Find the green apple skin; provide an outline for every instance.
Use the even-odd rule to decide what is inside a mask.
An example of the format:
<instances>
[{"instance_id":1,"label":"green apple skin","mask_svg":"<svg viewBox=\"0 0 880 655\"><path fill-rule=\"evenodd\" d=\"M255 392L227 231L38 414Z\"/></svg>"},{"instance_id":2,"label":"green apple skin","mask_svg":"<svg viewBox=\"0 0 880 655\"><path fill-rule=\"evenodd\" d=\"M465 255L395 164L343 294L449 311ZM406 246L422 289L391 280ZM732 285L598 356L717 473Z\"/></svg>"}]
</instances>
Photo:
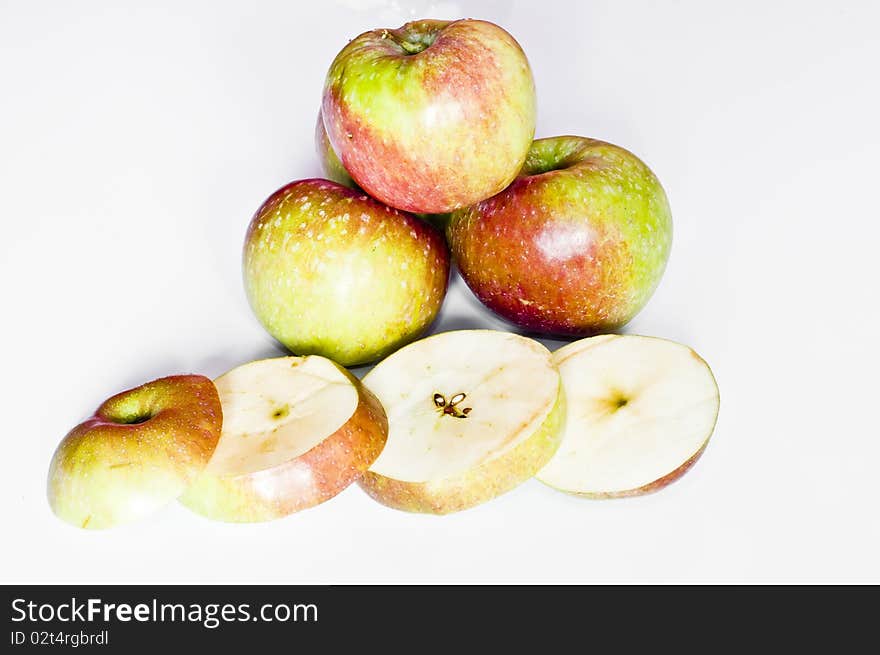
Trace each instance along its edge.
<instances>
[{"instance_id":1,"label":"green apple skin","mask_svg":"<svg viewBox=\"0 0 880 655\"><path fill-rule=\"evenodd\" d=\"M376 501L398 510L419 513L443 515L468 509L493 499L513 489L531 478L547 464L556 452L561 442L566 408L566 399L561 383L556 402L536 432L508 452L485 462L479 466L454 477L430 482L411 482L392 479L367 470L358 481L359 486Z\"/></svg>"},{"instance_id":2,"label":"green apple skin","mask_svg":"<svg viewBox=\"0 0 880 655\"><path fill-rule=\"evenodd\" d=\"M319 111L315 129L315 145L322 173L327 179L357 191L362 191L345 168L333 149L324 127L322 113ZM444 232L450 215L450 213L436 214L415 213L416 216Z\"/></svg>"},{"instance_id":3,"label":"green apple skin","mask_svg":"<svg viewBox=\"0 0 880 655\"><path fill-rule=\"evenodd\" d=\"M442 232L413 216L388 207L361 193L327 180L311 179L293 182L275 192L256 212L245 235L243 269L247 297L255 314L267 331L296 355L322 354L344 366L362 365L377 360L420 335L435 318L443 302L449 278L450 256Z\"/></svg>"},{"instance_id":4,"label":"green apple skin","mask_svg":"<svg viewBox=\"0 0 880 655\"><path fill-rule=\"evenodd\" d=\"M162 378L116 395L104 402L91 417L70 431L57 448L50 465L47 488L49 504L59 518L80 528L101 529L131 522L150 514L180 496L206 466L218 442L222 425L222 410L217 390L209 378L196 375L183 375Z\"/></svg>"},{"instance_id":5,"label":"green apple skin","mask_svg":"<svg viewBox=\"0 0 880 655\"><path fill-rule=\"evenodd\" d=\"M534 332L559 335L584 336L616 330L632 319L653 294L664 272L672 241L672 218L666 195L654 173L630 151L608 143L574 135L536 140L518 178L500 194L452 214L447 227L447 238L462 277L476 296L495 313L521 327Z\"/></svg>"},{"instance_id":6,"label":"green apple skin","mask_svg":"<svg viewBox=\"0 0 880 655\"><path fill-rule=\"evenodd\" d=\"M395 208L417 213L438 214L465 207L500 192L514 179L525 159L534 135L536 107L535 88L529 64L520 46L511 35L493 23L471 19L454 21L421 20L409 23L398 29L376 29L352 39L337 55L327 74L322 101L324 123L331 146L352 178L373 197Z\"/></svg>"}]
</instances>

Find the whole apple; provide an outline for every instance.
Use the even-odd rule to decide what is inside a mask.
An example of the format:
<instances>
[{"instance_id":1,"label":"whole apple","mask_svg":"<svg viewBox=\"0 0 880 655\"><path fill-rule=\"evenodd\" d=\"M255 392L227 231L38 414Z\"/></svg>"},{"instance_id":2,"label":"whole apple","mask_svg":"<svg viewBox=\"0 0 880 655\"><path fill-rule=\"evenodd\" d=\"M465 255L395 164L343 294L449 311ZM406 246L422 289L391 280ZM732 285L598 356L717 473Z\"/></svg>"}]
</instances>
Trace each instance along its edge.
<instances>
[{"instance_id":1,"label":"whole apple","mask_svg":"<svg viewBox=\"0 0 880 655\"><path fill-rule=\"evenodd\" d=\"M672 220L665 192L651 170L631 152L609 143L573 135L536 140L519 176L506 190L491 198L452 214L446 233L461 275L473 292L488 308L519 326L536 332L564 335L587 335L616 329L629 321L648 301L663 274L671 246Z\"/></svg>"},{"instance_id":2,"label":"whole apple","mask_svg":"<svg viewBox=\"0 0 880 655\"><path fill-rule=\"evenodd\" d=\"M528 61L515 39L497 25L479 20L440 21L423 20L409 23L398 29L378 29L356 36L336 57L327 74L322 101L324 123L331 146L355 182L378 200L402 210L421 213L445 213L488 198L505 188L520 170L534 135L536 103L534 83Z\"/></svg>"},{"instance_id":3,"label":"whole apple","mask_svg":"<svg viewBox=\"0 0 880 655\"><path fill-rule=\"evenodd\" d=\"M115 395L104 402L91 417L71 430L57 447L51 462L47 485L49 505L59 518L78 527L90 529L108 528L140 519L166 505L179 496L197 479L210 460L220 438L223 416L218 392L211 380L199 375L177 375L159 379Z\"/></svg>"},{"instance_id":4,"label":"whole apple","mask_svg":"<svg viewBox=\"0 0 880 655\"><path fill-rule=\"evenodd\" d=\"M389 353L422 333L438 314L446 291L451 260L441 231L411 215L388 207L363 194L327 180L312 179L293 182L275 192L256 212L247 231L243 255L243 268L247 297L256 315L267 331L297 355L318 354L347 366L369 363Z\"/></svg>"}]
</instances>

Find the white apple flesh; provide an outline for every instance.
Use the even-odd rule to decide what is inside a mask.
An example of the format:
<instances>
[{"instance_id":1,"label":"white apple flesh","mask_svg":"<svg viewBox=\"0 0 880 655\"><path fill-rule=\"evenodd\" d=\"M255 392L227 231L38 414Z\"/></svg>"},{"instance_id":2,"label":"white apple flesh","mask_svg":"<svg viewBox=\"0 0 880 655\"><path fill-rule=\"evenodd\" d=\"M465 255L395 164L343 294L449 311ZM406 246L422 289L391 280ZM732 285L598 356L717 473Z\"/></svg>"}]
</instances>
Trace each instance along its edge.
<instances>
[{"instance_id":1,"label":"white apple flesh","mask_svg":"<svg viewBox=\"0 0 880 655\"><path fill-rule=\"evenodd\" d=\"M204 472L181 498L181 502L194 511L213 519L235 522L249 522L275 519L320 503L336 495L363 473L379 454L387 438L387 423L384 412L375 397L344 369L330 360L319 356L271 358L249 363L232 370L215 380L225 417L219 443Z\"/></svg>"},{"instance_id":2,"label":"white apple flesh","mask_svg":"<svg viewBox=\"0 0 880 655\"><path fill-rule=\"evenodd\" d=\"M603 335L574 342L556 351L552 358L560 372L569 406L561 446L551 461L536 475L542 482L562 491L597 498L635 496L659 490L683 475L701 455L713 431L719 408L719 393L714 377L706 362L687 346L657 338L628 335Z\"/></svg>"},{"instance_id":3,"label":"white apple flesh","mask_svg":"<svg viewBox=\"0 0 880 655\"><path fill-rule=\"evenodd\" d=\"M565 403L558 374L551 362L550 352L538 342L510 333L487 330L466 330L438 334L407 346L379 363L364 379L364 384L380 399L389 417L389 440L383 452L358 483L377 501L400 510L442 514L471 507L508 491L535 474L548 461L558 446Z\"/></svg>"}]
</instances>

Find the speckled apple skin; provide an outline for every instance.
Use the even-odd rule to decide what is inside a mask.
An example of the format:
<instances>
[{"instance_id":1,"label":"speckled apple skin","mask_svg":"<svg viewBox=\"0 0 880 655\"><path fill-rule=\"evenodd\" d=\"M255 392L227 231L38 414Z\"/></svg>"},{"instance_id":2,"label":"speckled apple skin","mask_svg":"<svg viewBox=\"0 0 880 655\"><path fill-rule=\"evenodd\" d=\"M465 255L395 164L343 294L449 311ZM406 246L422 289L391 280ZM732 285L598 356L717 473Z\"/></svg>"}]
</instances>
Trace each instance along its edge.
<instances>
[{"instance_id":1,"label":"speckled apple skin","mask_svg":"<svg viewBox=\"0 0 880 655\"><path fill-rule=\"evenodd\" d=\"M551 459L560 445L565 414L565 397L561 384L556 403L536 432L530 437L505 454L487 461L463 474L446 479L420 483L397 480L368 471L360 479L358 483L364 491L378 502L398 510L442 515L468 509L497 497L511 490L532 477Z\"/></svg>"},{"instance_id":2,"label":"speckled apple skin","mask_svg":"<svg viewBox=\"0 0 880 655\"><path fill-rule=\"evenodd\" d=\"M523 163L534 135L536 104L534 83L527 59L513 36L494 24L477 20L441 21L425 20L408 23L397 30L380 29L367 32L350 41L335 58L327 74L321 106L329 141L353 179L372 196L393 207L417 213L446 213L496 194L513 180Z\"/></svg>"},{"instance_id":3,"label":"speckled apple skin","mask_svg":"<svg viewBox=\"0 0 880 655\"><path fill-rule=\"evenodd\" d=\"M460 272L470 289L492 311L521 327L539 333L580 336L612 331L629 322L651 297L664 272L672 242L672 219L667 197L658 179L642 161L625 149L593 139L569 136L536 140L520 175L510 186L498 195L452 214L447 229L447 237Z\"/></svg>"},{"instance_id":4,"label":"speckled apple skin","mask_svg":"<svg viewBox=\"0 0 880 655\"><path fill-rule=\"evenodd\" d=\"M210 379L195 374L162 378L111 397L100 406L93 416L70 431L57 448L51 461L47 487L49 504L59 518L80 528L100 529L134 521L160 508L179 496L196 478L208 462L217 444L221 432L222 410L217 390ZM127 424L122 422L148 416L145 422Z\"/></svg>"},{"instance_id":5,"label":"speckled apple skin","mask_svg":"<svg viewBox=\"0 0 880 655\"><path fill-rule=\"evenodd\" d=\"M383 408L378 399L344 368L338 367L353 383L358 391L359 401L354 414L341 428L299 457L273 468L241 476L218 476L205 471L180 498L182 504L196 513L215 520L230 522L256 522L274 520L317 505L337 495L363 474L381 453L388 436L388 422Z\"/></svg>"},{"instance_id":6,"label":"speckled apple skin","mask_svg":"<svg viewBox=\"0 0 880 655\"><path fill-rule=\"evenodd\" d=\"M362 191L345 169L332 147L323 124L323 118L321 112L319 111L315 129L315 147L322 173L327 179L357 191ZM444 232L449 219L449 213L435 214L415 213L414 215Z\"/></svg>"},{"instance_id":7,"label":"speckled apple skin","mask_svg":"<svg viewBox=\"0 0 880 655\"><path fill-rule=\"evenodd\" d=\"M443 302L448 282L450 257L442 232L411 215L394 210L360 193L326 180L313 179L294 182L278 190L262 205L250 223L244 244L243 267L246 291L252 309L266 330L296 355L319 354L346 366L364 364L380 358L420 335L435 318Z\"/></svg>"}]
</instances>

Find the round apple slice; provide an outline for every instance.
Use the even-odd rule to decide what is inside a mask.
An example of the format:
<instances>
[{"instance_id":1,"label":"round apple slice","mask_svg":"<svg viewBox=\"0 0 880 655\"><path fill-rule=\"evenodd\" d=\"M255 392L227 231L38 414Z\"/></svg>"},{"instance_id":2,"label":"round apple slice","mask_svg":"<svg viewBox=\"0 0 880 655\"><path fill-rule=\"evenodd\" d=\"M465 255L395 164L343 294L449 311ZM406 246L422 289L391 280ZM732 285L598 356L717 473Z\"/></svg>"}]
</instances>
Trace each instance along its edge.
<instances>
[{"instance_id":1,"label":"round apple slice","mask_svg":"<svg viewBox=\"0 0 880 655\"><path fill-rule=\"evenodd\" d=\"M268 358L233 369L216 380L224 415L223 430L215 452L203 473L181 498L182 503L195 512L213 519L234 522L252 522L276 519L323 502L339 493L361 475L381 452L387 437L387 419L379 402L359 381L335 362L320 356Z\"/></svg>"},{"instance_id":2,"label":"round apple slice","mask_svg":"<svg viewBox=\"0 0 880 655\"><path fill-rule=\"evenodd\" d=\"M400 510L440 514L462 510L503 494L534 475L551 457L559 444L565 402L558 373L552 365L549 351L536 341L510 333L487 330L464 330L438 334L409 345L382 361L364 379L364 384L379 397L389 417L389 438L384 451L358 483L366 492L381 503Z\"/></svg>"},{"instance_id":3,"label":"round apple slice","mask_svg":"<svg viewBox=\"0 0 880 655\"><path fill-rule=\"evenodd\" d=\"M561 446L549 464L537 474L539 480L562 491L597 498L635 496L659 490L683 475L701 455L713 431L719 408L719 394L715 379L706 362L687 346L662 339L642 336L603 335L574 342L556 351L552 357L560 372L568 401L568 408Z\"/></svg>"},{"instance_id":4,"label":"round apple slice","mask_svg":"<svg viewBox=\"0 0 880 655\"><path fill-rule=\"evenodd\" d=\"M58 517L78 527L92 529L107 528L144 517L177 498L199 474L208 462L217 444L221 430L222 416L218 393L210 379L197 375L178 375L159 379L116 395L105 401L92 416L69 432L55 451L48 476L48 498L51 507Z\"/></svg>"}]
</instances>

